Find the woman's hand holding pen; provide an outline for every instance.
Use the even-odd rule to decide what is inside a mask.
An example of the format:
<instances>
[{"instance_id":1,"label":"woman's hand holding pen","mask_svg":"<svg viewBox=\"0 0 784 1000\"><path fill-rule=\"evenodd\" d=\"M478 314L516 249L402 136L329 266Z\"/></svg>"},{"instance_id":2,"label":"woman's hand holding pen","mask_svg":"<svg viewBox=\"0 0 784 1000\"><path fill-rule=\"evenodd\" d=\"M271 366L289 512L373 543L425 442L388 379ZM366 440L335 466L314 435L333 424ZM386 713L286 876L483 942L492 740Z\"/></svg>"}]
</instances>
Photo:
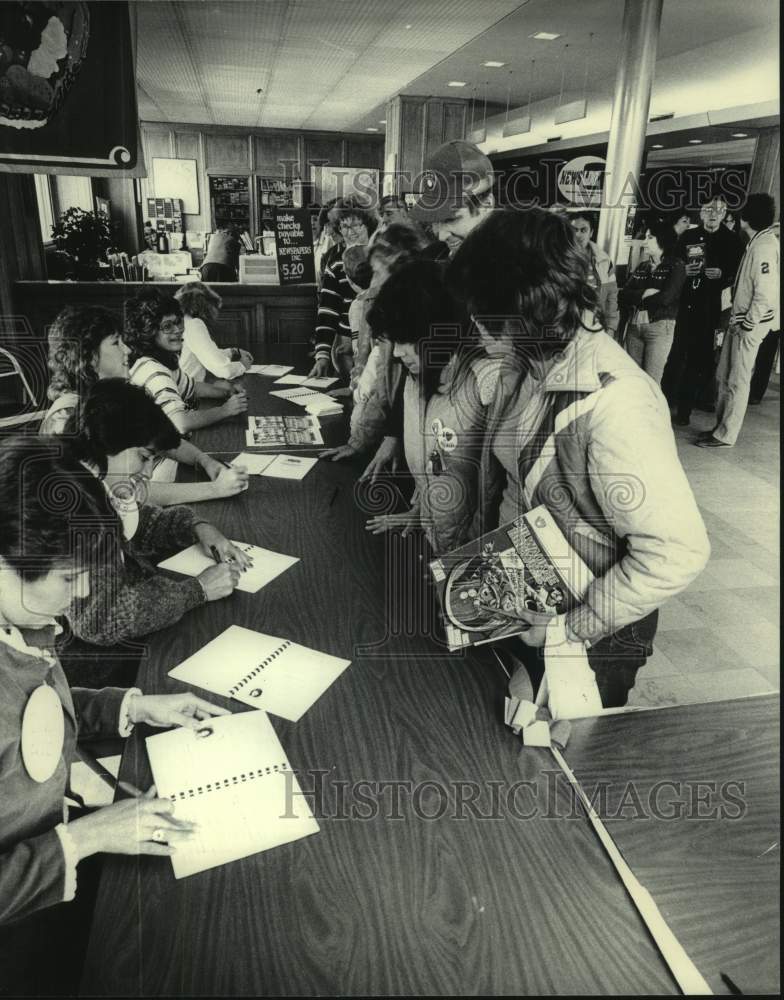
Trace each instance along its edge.
<instances>
[{"instance_id":1,"label":"woman's hand holding pen","mask_svg":"<svg viewBox=\"0 0 784 1000\"><path fill-rule=\"evenodd\" d=\"M122 800L69 823L67 829L77 850L79 860L97 853L111 853L133 855L145 854L170 856L175 853L177 844L193 839L197 825L174 817L174 803L168 799L158 799L154 786L142 796Z\"/></svg>"},{"instance_id":2,"label":"woman's hand holding pen","mask_svg":"<svg viewBox=\"0 0 784 1000\"><path fill-rule=\"evenodd\" d=\"M226 562L235 564L241 572L253 566L253 560L245 552L225 537L217 528L203 521L195 527L194 532L205 554L213 558L216 563Z\"/></svg>"},{"instance_id":3,"label":"woman's hand holding pen","mask_svg":"<svg viewBox=\"0 0 784 1000\"><path fill-rule=\"evenodd\" d=\"M228 497L248 489L248 474L244 467L234 467L221 464L220 471L213 481L216 497Z\"/></svg>"}]
</instances>

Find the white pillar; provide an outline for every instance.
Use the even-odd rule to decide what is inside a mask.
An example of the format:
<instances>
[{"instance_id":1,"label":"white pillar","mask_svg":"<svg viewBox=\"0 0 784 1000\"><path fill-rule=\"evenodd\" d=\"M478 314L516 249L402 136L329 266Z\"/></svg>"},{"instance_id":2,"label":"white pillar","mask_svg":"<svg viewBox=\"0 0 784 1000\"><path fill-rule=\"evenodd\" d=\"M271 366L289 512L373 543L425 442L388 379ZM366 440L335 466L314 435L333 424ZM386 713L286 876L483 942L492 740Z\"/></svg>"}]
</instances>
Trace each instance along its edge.
<instances>
[{"instance_id":1,"label":"white pillar","mask_svg":"<svg viewBox=\"0 0 784 1000\"><path fill-rule=\"evenodd\" d=\"M639 181L656 59L663 0L625 0L620 58L615 87L609 136L605 179L597 239L598 244L608 253L613 261L619 261L622 255L626 221L629 207L636 204L634 192Z\"/></svg>"}]
</instances>

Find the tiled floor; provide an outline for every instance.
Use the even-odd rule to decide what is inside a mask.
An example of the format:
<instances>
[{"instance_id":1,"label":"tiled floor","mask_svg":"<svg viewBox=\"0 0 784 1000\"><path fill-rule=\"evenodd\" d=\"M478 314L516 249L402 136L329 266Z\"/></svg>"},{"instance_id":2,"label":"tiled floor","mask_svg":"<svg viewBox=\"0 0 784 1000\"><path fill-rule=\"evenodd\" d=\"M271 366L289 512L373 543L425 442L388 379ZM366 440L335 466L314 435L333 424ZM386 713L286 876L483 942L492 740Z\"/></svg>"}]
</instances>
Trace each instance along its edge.
<instances>
[{"instance_id":1,"label":"tiled floor","mask_svg":"<svg viewBox=\"0 0 784 1000\"><path fill-rule=\"evenodd\" d=\"M712 547L711 561L698 579L683 593L662 608L654 655L641 671L629 701L629 706L648 707L721 700L779 690L780 663L779 640L779 482L780 386L772 382L762 404L749 408L741 436L733 449L699 449L692 444L697 432L713 427L712 414L694 413L691 428L675 428L680 456L705 520Z\"/></svg>"}]
</instances>

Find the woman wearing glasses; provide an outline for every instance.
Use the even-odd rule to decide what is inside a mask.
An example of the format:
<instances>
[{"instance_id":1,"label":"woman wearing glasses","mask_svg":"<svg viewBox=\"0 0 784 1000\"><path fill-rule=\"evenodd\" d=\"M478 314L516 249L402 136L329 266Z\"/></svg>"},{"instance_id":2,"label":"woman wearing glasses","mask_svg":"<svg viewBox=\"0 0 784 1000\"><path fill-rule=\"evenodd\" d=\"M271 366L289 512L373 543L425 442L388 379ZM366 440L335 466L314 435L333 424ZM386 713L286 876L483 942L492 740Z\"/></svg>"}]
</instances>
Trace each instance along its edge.
<instances>
[{"instance_id":1,"label":"woman wearing glasses","mask_svg":"<svg viewBox=\"0 0 784 1000\"><path fill-rule=\"evenodd\" d=\"M310 374L317 377L327 376L333 369L331 358L332 348L339 337L347 337L350 344L351 331L348 316L348 310L357 293L351 286L345 274L341 254L351 246L366 245L377 226L377 219L354 198L348 197L337 202L330 215L342 237L343 244L339 253L327 260L319 293L317 320L314 341L314 364Z\"/></svg>"}]
</instances>

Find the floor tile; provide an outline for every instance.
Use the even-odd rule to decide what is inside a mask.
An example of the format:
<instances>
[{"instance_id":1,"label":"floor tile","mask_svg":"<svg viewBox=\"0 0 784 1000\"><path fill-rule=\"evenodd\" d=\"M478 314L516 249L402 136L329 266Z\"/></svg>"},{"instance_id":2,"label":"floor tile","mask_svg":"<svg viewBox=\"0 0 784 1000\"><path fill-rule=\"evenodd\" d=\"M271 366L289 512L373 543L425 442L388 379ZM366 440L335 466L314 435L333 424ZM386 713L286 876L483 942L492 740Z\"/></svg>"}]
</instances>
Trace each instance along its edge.
<instances>
[{"instance_id":1,"label":"floor tile","mask_svg":"<svg viewBox=\"0 0 784 1000\"><path fill-rule=\"evenodd\" d=\"M697 694L697 700L704 702L728 700L756 694L775 693L775 688L758 672L750 667L741 669L703 673L690 678L690 682Z\"/></svg>"},{"instance_id":2,"label":"floor tile","mask_svg":"<svg viewBox=\"0 0 784 1000\"><path fill-rule=\"evenodd\" d=\"M697 673L730 670L753 665L745 654L729 646L717 637L714 629L702 628L678 629L658 634L655 641L656 645L678 669L683 676L690 677Z\"/></svg>"},{"instance_id":3,"label":"floor tile","mask_svg":"<svg viewBox=\"0 0 784 1000\"><path fill-rule=\"evenodd\" d=\"M647 678L643 676L643 671L640 671L639 678L630 694L628 704L633 707L643 707L650 708L694 703L708 699L701 698L695 688L687 678L680 676L657 677Z\"/></svg>"}]
</instances>

